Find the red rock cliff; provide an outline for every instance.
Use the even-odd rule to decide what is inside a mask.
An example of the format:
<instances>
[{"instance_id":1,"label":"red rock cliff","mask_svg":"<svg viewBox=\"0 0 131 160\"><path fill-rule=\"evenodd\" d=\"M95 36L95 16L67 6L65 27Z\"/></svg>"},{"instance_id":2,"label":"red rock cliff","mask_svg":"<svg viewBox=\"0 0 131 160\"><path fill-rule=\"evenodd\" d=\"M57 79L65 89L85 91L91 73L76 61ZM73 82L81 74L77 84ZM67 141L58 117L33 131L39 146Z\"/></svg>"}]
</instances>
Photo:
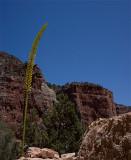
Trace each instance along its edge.
<instances>
[{"instance_id":1,"label":"red rock cliff","mask_svg":"<svg viewBox=\"0 0 131 160\"><path fill-rule=\"evenodd\" d=\"M68 85L65 85L63 88L63 92L67 94L68 94L69 98L76 104L78 112L80 113L81 119L83 124L87 125L91 123L93 121L101 117L106 118L116 115L116 109L115 105L113 101L113 97L112 92L98 85L87 83L72 83Z\"/></svg>"},{"instance_id":2,"label":"red rock cliff","mask_svg":"<svg viewBox=\"0 0 131 160\"><path fill-rule=\"evenodd\" d=\"M9 124L16 132L17 135L22 121L22 116L24 105L23 88L25 71L26 67L26 64L22 63L23 62L13 56L3 52L0 52L0 119L3 120ZM40 69L35 64L33 72L33 79L32 86L33 86L30 98L29 105L29 112L31 112L35 107L35 109L37 113L37 120L40 121L41 116L52 106L55 100L55 93L53 90L49 89L45 82L45 80L42 75Z\"/></svg>"}]
</instances>

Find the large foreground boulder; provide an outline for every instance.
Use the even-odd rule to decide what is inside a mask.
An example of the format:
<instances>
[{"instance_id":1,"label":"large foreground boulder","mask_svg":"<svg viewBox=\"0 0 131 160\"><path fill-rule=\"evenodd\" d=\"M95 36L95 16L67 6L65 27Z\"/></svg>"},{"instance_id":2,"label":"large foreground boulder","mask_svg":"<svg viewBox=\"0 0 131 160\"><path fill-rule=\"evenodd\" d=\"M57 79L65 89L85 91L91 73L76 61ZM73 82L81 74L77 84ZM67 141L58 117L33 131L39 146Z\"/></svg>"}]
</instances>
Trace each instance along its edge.
<instances>
[{"instance_id":1,"label":"large foreground boulder","mask_svg":"<svg viewBox=\"0 0 131 160\"><path fill-rule=\"evenodd\" d=\"M89 127L89 128L85 134L82 144L79 151L79 160L125 160L131 160L131 112L127 113L120 116L107 119L101 119L92 123Z\"/></svg>"}]
</instances>

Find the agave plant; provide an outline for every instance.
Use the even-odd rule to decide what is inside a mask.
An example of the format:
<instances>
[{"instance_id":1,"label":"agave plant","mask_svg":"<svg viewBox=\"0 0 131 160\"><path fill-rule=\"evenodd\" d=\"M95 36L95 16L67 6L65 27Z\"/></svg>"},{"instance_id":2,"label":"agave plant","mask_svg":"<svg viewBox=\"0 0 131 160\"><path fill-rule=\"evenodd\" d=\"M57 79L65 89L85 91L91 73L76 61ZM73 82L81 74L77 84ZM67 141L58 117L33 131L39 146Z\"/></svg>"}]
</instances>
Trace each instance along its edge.
<instances>
[{"instance_id":1,"label":"agave plant","mask_svg":"<svg viewBox=\"0 0 131 160\"><path fill-rule=\"evenodd\" d=\"M29 95L31 91L32 85L31 86L32 82L32 77L34 62L37 51L38 45L43 33L46 29L47 28L47 24L48 23L44 24L38 33L33 43L29 56L27 65L25 78L24 87L24 94L25 100L24 98L25 102L24 114L23 118L24 116L23 124L23 128L22 143L22 154L24 154L25 139L26 133L26 127L27 113L28 107Z\"/></svg>"}]
</instances>

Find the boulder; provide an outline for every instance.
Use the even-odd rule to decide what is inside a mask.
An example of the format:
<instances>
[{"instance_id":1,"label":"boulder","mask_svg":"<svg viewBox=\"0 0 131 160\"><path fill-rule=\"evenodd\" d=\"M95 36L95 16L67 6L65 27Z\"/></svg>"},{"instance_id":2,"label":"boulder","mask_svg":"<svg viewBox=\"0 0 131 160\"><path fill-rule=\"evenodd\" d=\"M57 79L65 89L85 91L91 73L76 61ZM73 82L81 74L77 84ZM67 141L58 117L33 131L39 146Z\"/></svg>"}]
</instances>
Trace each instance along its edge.
<instances>
[{"instance_id":1,"label":"boulder","mask_svg":"<svg viewBox=\"0 0 131 160\"><path fill-rule=\"evenodd\" d=\"M106 119L101 119L92 123L91 124L85 134L79 151L78 156L79 157L78 160L124 160L130 160L131 158L131 112L127 113L120 116L116 116L112 118Z\"/></svg>"},{"instance_id":2,"label":"boulder","mask_svg":"<svg viewBox=\"0 0 131 160\"><path fill-rule=\"evenodd\" d=\"M76 156L75 158L75 153L69 153L65 154L62 154L61 156L62 160L75 160Z\"/></svg>"},{"instance_id":3,"label":"boulder","mask_svg":"<svg viewBox=\"0 0 131 160\"><path fill-rule=\"evenodd\" d=\"M41 157L44 158L53 158L51 159L55 158L59 158L59 153L51 149L46 148L42 148L44 149L41 149Z\"/></svg>"},{"instance_id":4,"label":"boulder","mask_svg":"<svg viewBox=\"0 0 131 160\"><path fill-rule=\"evenodd\" d=\"M26 157L37 158L41 158L45 159L46 158L52 158L50 159L57 158L58 160L59 156L59 153L51 149L45 148L41 149L36 147L29 147L26 153Z\"/></svg>"},{"instance_id":5,"label":"boulder","mask_svg":"<svg viewBox=\"0 0 131 160\"><path fill-rule=\"evenodd\" d=\"M17 160L44 160L41 158L28 158L22 157ZM51 159L47 159L45 160L49 160Z\"/></svg>"},{"instance_id":6,"label":"boulder","mask_svg":"<svg viewBox=\"0 0 131 160\"><path fill-rule=\"evenodd\" d=\"M35 147L29 147L25 154L25 157L22 157L17 160L77 160L77 157L75 157L75 153L69 153L63 154L59 156L59 153L51 149L45 148L39 149L41 148Z\"/></svg>"},{"instance_id":7,"label":"boulder","mask_svg":"<svg viewBox=\"0 0 131 160\"><path fill-rule=\"evenodd\" d=\"M26 157L37 158L35 157L39 158L41 155L41 149L37 147L29 147L26 153Z\"/></svg>"}]
</instances>

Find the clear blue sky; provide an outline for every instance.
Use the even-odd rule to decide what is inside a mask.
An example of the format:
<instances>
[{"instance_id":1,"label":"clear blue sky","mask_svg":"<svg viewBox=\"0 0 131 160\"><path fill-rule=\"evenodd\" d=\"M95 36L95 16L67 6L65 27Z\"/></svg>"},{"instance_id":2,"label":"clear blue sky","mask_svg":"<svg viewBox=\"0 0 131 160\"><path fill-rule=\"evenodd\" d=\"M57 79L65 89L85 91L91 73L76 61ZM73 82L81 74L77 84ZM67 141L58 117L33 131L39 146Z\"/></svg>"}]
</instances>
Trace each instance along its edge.
<instances>
[{"instance_id":1,"label":"clear blue sky","mask_svg":"<svg viewBox=\"0 0 131 160\"><path fill-rule=\"evenodd\" d=\"M47 81L58 84L62 84L73 81L87 81L99 84L113 91L116 102L131 105L131 5L130 0L0 0L0 50L6 51L13 54L21 59L21 60L26 61L34 38L43 23L48 22L49 24L47 29L40 43L36 60L36 62L40 67L45 76Z\"/></svg>"}]
</instances>

